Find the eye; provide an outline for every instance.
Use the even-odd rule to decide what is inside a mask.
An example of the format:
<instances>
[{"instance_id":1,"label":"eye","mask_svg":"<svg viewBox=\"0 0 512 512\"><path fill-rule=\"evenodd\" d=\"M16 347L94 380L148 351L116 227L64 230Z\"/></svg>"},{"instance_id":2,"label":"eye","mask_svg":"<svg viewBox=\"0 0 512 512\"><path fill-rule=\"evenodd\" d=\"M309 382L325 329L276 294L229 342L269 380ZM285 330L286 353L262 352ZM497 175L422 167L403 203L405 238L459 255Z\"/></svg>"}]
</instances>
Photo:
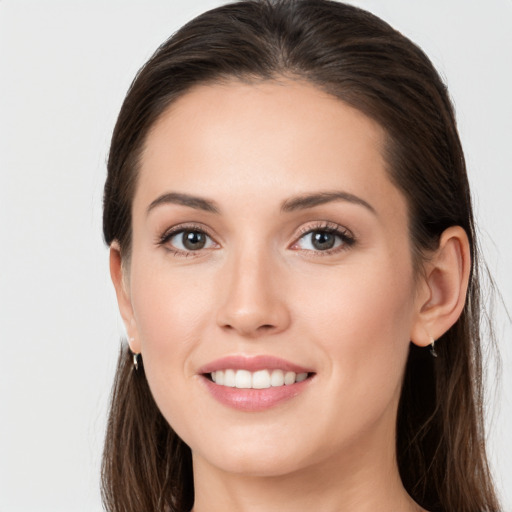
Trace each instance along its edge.
<instances>
[{"instance_id":1,"label":"eye","mask_svg":"<svg viewBox=\"0 0 512 512\"><path fill-rule=\"evenodd\" d=\"M217 245L210 236L201 229L193 228L177 228L165 233L160 239L159 244L165 246L177 254L185 254L202 250L216 247Z\"/></svg>"},{"instance_id":2,"label":"eye","mask_svg":"<svg viewBox=\"0 0 512 512\"><path fill-rule=\"evenodd\" d=\"M327 225L307 229L292 247L294 249L327 253L328 254L345 249L354 244L355 240L352 234L346 229L340 226Z\"/></svg>"},{"instance_id":3,"label":"eye","mask_svg":"<svg viewBox=\"0 0 512 512\"><path fill-rule=\"evenodd\" d=\"M315 250L320 250L320 251L332 249L338 246L342 243L341 239L331 232L323 231L313 231L302 237L305 246L303 246L304 249Z\"/></svg>"}]
</instances>

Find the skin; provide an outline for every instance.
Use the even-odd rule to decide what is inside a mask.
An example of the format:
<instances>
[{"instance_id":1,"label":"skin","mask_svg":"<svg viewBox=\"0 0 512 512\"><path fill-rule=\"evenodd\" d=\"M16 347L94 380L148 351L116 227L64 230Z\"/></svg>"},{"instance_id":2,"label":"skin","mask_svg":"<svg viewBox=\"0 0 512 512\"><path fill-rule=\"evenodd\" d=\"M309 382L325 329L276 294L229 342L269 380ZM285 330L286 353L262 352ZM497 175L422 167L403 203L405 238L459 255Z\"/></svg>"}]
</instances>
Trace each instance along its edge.
<instances>
[{"instance_id":1,"label":"skin","mask_svg":"<svg viewBox=\"0 0 512 512\"><path fill-rule=\"evenodd\" d=\"M305 83L283 79L249 84L236 81L197 87L176 101L151 129L146 142L133 207L133 247L129 264L123 264L116 243L111 248L111 272L133 352L141 352L150 389L163 415L192 450L196 496L194 512L223 510L256 511L422 511L405 492L399 477L395 453L395 423L402 378L410 341L425 346L451 326L462 310L469 268L468 243L462 228L447 229L419 277L413 271L406 199L389 179L381 152L386 137L382 128L357 110ZM299 395L266 411L241 412L219 403L205 390L198 368L222 356L239 355L274 355L314 370L315 375ZM180 236L158 243L166 230L183 224L203 229L210 236L204 249L184 252ZM282 212L282 203L309 193L350 193L368 205L340 198L315 206ZM324 229L326 220L354 238L353 244L338 238L332 253L316 249L307 231ZM147 211L152 202L166 193L188 194L216 202L217 214L177 203L161 203Z\"/></svg>"}]
</instances>

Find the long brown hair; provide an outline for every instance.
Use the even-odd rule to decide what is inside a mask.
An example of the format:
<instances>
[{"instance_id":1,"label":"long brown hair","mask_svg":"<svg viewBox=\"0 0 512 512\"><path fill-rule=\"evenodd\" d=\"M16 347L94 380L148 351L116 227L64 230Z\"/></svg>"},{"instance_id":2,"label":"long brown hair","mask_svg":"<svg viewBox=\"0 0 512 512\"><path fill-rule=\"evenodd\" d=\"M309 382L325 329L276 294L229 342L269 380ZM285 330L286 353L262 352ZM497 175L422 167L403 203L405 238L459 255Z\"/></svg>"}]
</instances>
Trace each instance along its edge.
<instances>
[{"instance_id":1,"label":"long brown hair","mask_svg":"<svg viewBox=\"0 0 512 512\"><path fill-rule=\"evenodd\" d=\"M106 243L119 242L124 263L129 261L131 246L131 205L137 181L140 156L148 131L170 104L196 84L213 83L232 78L248 81L284 76L305 80L340 99L377 121L386 130L387 142L384 151L390 177L408 200L410 234L418 272L426 250L436 248L441 233L451 225L463 226L470 240L472 267L466 305L456 324L435 344L440 357L434 360L427 351L411 345L397 417L397 457L403 484L413 498L430 511L487 512L500 510L488 468L484 442L478 253L465 163L453 111L445 86L426 55L416 45L378 18L358 8L328 0L248 0L216 8L192 20L164 43L140 71L126 95L112 138L105 189L103 226ZM192 509L194 497L191 452L161 415L153 399L144 374L143 360L135 373L129 348L122 344L113 392L102 466L103 496L106 509L112 512L186 511Z\"/></svg>"}]
</instances>

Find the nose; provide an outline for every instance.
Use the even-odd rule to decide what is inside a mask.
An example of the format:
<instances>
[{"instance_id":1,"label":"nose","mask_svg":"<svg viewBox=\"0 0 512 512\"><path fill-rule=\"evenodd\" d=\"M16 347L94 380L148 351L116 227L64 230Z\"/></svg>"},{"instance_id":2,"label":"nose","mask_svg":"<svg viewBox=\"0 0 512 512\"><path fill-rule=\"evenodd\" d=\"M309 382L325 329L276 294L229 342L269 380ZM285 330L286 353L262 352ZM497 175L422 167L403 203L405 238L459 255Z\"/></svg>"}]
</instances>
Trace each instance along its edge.
<instances>
[{"instance_id":1,"label":"nose","mask_svg":"<svg viewBox=\"0 0 512 512\"><path fill-rule=\"evenodd\" d=\"M217 314L217 323L223 330L235 332L244 337L255 338L265 335L278 333L287 329L290 323L290 312L287 306L286 288L283 284L283 277L276 265L268 254L258 254L241 254L232 261L226 264L227 268L221 285L224 289L221 295L223 299Z\"/></svg>"}]
</instances>

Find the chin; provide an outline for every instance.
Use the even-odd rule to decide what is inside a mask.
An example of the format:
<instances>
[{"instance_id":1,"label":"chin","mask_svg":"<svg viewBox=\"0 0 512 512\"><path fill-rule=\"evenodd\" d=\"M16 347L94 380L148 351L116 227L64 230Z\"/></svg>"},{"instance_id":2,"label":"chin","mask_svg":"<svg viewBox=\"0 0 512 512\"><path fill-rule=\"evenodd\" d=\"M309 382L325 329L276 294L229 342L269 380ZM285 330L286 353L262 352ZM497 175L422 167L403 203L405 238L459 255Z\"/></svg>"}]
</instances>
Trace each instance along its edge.
<instances>
[{"instance_id":1,"label":"chin","mask_svg":"<svg viewBox=\"0 0 512 512\"><path fill-rule=\"evenodd\" d=\"M316 464L332 456L332 445L325 447L322 437L313 436L301 437L297 431L292 433L281 423L278 427L270 428L245 428L212 436L198 436L188 440L192 450L194 464L206 464L227 473L257 477L277 477L291 474Z\"/></svg>"},{"instance_id":2,"label":"chin","mask_svg":"<svg viewBox=\"0 0 512 512\"><path fill-rule=\"evenodd\" d=\"M256 477L277 477L286 475L298 471L305 465L305 461L298 458L297 450L295 449L294 453L288 455L279 451L277 448L256 450L252 451L245 446L242 452L218 454L208 457L209 454L205 454L205 458L208 464L217 468L227 473ZM195 454L193 451L194 463L198 462Z\"/></svg>"}]
</instances>

